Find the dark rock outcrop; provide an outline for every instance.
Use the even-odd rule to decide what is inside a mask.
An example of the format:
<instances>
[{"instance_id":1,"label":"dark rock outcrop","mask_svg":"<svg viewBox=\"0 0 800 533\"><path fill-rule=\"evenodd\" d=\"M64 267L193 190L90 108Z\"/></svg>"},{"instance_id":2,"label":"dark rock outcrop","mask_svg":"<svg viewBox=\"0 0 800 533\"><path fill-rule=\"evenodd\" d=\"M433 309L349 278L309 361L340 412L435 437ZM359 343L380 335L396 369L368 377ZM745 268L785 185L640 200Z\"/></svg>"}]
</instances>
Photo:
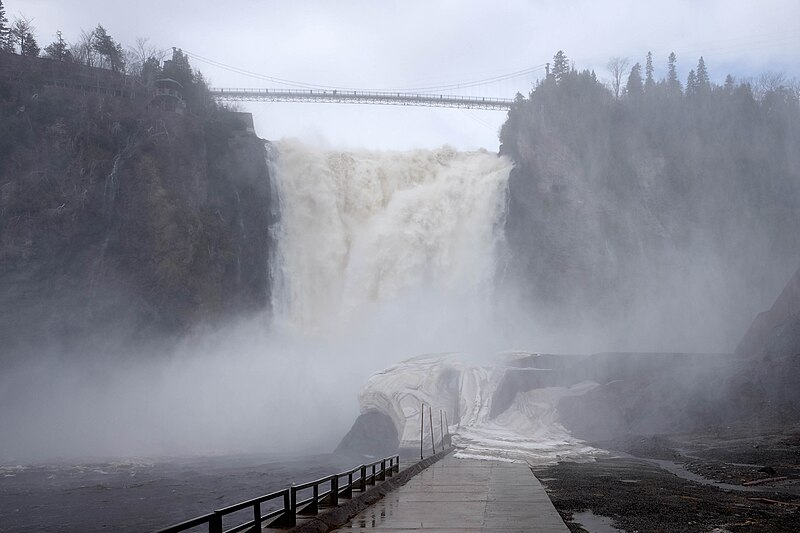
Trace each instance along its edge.
<instances>
[{"instance_id":1,"label":"dark rock outcrop","mask_svg":"<svg viewBox=\"0 0 800 533\"><path fill-rule=\"evenodd\" d=\"M736 354L726 355L654 354L598 354L581 361L584 378L596 381L601 385L582 396L568 397L561 400L558 407L560 422L577 437L590 440L607 440L622 434L652 434L694 430L712 425L743 421L755 424L769 424L800 420L800 320L800 269L781 293L770 310L760 313L739 344Z\"/></svg>"},{"instance_id":2,"label":"dark rock outcrop","mask_svg":"<svg viewBox=\"0 0 800 533\"><path fill-rule=\"evenodd\" d=\"M799 268L770 309L759 314L742 339L736 349L737 355L758 360L774 360L800 356L800 270Z\"/></svg>"},{"instance_id":3,"label":"dark rock outcrop","mask_svg":"<svg viewBox=\"0 0 800 533\"><path fill-rule=\"evenodd\" d=\"M396 427L390 417L378 411L372 410L361 414L356 420L350 430L342 440L336 449L335 453L357 458L364 457L384 457L398 452L400 442Z\"/></svg>"},{"instance_id":4,"label":"dark rock outcrop","mask_svg":"<svg viewBox=\"0 0 800 533\"><path fill-rule=\"evenodd\" d=\"M741 379L749 388L756 391L758 399L781 417L800 418L800 327L800 270L799 268L770 309L759 314L737 347L737 354L748 361L746 379Z\"/></svg>"}]
</instances>

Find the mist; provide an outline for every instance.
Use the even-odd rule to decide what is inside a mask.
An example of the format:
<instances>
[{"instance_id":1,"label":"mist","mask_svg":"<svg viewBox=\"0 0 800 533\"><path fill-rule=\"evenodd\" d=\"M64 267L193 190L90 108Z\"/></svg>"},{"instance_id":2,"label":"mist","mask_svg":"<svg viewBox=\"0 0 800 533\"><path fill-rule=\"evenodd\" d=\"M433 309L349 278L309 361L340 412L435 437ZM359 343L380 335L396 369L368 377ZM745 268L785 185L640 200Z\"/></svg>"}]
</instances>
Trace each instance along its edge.
<instances>
[{"instance_id":1,"label":"mist","mask_svg":"<svg viewBox=\"0 0 800 533\"><path fill-rule=\"evenodd\" d=\"M589 71L577 72L560 52L560 66L515 101L500 132L501 154L440 148L403 151L379 151L284 140L266 144L241 134L234 120L229 139L215 110L205 110L215 142L206 183L188 170L201 154L156 143L166 161L164 176L141 181L131 168L123 179L117 220L95 212L74 229L75 241L63 240L58 257L17 247L20 264L35 256L34 266L16 277L1 296L30 321L41 318L40 337L13 354L0 379L0 462L23 462L75 457L214 455L238 453L308 453L333 450L359 412L358 391L373 373L419 354L458 353L487 358L511 350L565 355L612 351L731 353L756 314L769 307L800 261L797 111L796 85L754 89L749 81L682 88L678 79L643 80L632 69L624 95L618 98ZM52 208L44 206L40 226L14 226L9 243L25 242L29 233L51 227ZM180 334L160 340L157 321L165 321ZM39 282L48 273L58 280L71 275L85 284ZM60 344L59 329L68 330L77 316L77 334ZM4 332L21 321L8 304ZM173 219L151 221L148 212L175 213ZM18 193L18 212L29 208L26 195ZM105 203L106 174L96 179ZM76 170L73 191L84 177Z\"/></svg>"},{"instance_id":2,"label":"mist","mask_svg":"<svg viewBox=\"0 0 800 533\"><path fill-rule=\"evenodd\" d=\"M487 152L459 153L450 148L404 152L344 151L289 140L270 147L270 159L280 221L268 231L276 244L270 262L273 310L213 327L204 325L178 341L141 349L105 338L104 347L43 348L32 358L19 361L0 377L2 440L0 459L3 463L125 456L155 457L255 453L315 453L332 451L359 412L358 392L372 374L405 359L427 353L460 353L490 360L494 354L516 349L545 353L590 353L607 351L730 352L755 312L766 307L790 267L771 263L763 273L766 284L753 290L703 243L661 252L652 270L640 270L617 286L625 298L615 299L613 291L598 293L599 300L588 305L586 296L594 291L592 270L605 262L588 263L574 286L558 293L558 306L528 296L526 281L514 276L520 253L508 239L510 160ZM591 238L571 245L576 250L596 246ZM544 248L526 251L534 257L553 252ZM576 194L588 199L592 188Z\"/></svg>"},{"instance_id":3,"label":"mist","mask_svg":"<svg viewBox=\"0 0 800 533\"><path fill-rule=\"evenodd\" d=\"M359 412L357 393L370 375L396 362L422 353L458 351L488 355L523 342L520 331L507 327L510 310L494 302L493 282L502 239L502 219L509 162L485 151L462 155L450 149L387 153L360 151L344 153L288 141L280 143L272 165L280 200L281 222L269 230L278 243L269 267L273 277L273 313L261 313L223 325L200 327L180 340L138 348L109 332L101 341L37 348L29 358L19 358L0 379L0 423L4 428L0 461L11 463L76 458L135 456L153 457L247 453L311 453L332 451Z\"/></svg>"}]
</instances>

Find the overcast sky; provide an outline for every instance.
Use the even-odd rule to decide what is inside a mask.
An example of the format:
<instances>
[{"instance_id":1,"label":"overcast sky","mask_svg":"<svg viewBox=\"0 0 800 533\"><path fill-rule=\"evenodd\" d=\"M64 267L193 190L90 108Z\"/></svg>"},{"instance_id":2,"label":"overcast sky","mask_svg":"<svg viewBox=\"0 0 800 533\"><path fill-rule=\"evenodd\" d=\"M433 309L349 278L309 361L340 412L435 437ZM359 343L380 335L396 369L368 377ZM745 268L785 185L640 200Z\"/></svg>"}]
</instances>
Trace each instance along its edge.
<instances>
[{"instance_id":1,"label":"overcast sky","mask_svg":"<svg viewBox=\"0 0 800 533\"><path fill-rule=\"evenodd\" d=\"M130 46L140 36L163 48L174 46L221 63L260 74L317 84L378 89L437 85L492 77L546 63L561 48L579 69L593 68L601 79L609 78L605 66L611 56L625 56L643 63L648 49L654 53L657 78L664 75L667 54L675 50L683 79L702 54L713 80L721 81L727 73L744 78L768 70L785 72L791 77L800 76L800 0L767 0L569 1L565 0L399 1L140 0L129 2L105 0L3 0L9 18L22 14L33 20L41 46L51 42L59 28L69 42L76 41L80 31L102 23L114 38ZM243 105L255 115L257 132L264 138L298 137L334 146L397 149L451 145L461 149L498 149L497 131L505 116L505 112L355 105L256 103ZM193 59L192 63L218 87L271 87L270 83L234 73ZM536 75L460 92L485 96L513 97L517 91L527 93Z\"/></svg>"}]
</instances>

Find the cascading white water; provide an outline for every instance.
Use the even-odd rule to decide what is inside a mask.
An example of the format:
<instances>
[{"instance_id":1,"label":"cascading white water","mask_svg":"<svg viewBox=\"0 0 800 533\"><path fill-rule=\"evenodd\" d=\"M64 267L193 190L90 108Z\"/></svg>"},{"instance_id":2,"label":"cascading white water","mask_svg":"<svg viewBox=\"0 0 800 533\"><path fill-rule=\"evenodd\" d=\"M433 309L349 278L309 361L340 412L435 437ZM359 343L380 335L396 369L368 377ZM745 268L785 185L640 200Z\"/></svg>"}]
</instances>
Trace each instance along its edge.
<instances>
[{"instance_id":1,"label":"cascading white water","mask_svg":"<svg viewBox=\"0 0 800 533\"><path fill-rule=\"evenodd\" d=\"M494 280L503 246L503 227L510 160L484 151L460 153L448 148L402 152L338 152L309 147L296 141L280 141L272 155L273 176L280 202L280 225L274 237L278 248L272 263L273 304L277 321L289 325L292 339L320 339L324 358L374 371L398 363L372 376L359 396L360 410L377 410L391 417L405 446L419 441L419 401L448 410L450 420L459 425L457 441L467 456L548 462L559 456L590 457L595 451L575 439L556 421L555 406L560 396L584 393L587 387L543 389L520 394L507 410L492 419L489 406L504 371L490 355L510 341L502 332L509 310L492 299ZM463 362L460 356L422 355L400 364L396 361L435 350L475 354L477 362ZM460 375L459 383L449 383L445 376Z\"/></svg>"},{"instance_id":2,"label":"cascading white water","mask_svg":"<svg viewBox=\"0 0 800 533\"><path fill-rule=\"evenodd\" d=\"M294 140L277 143L278 157L272 164L280 201L281 220L277 238L277 251L273 264L273 306L276 317L309 332L335 328L415 291L455 298L485 299L491 292L498 247L501 240L506 188L511 161L485 151L462 153L446 147L436 150L419 150L408 152L339 152L313 148Z\"/></svg>"}]
</instances>

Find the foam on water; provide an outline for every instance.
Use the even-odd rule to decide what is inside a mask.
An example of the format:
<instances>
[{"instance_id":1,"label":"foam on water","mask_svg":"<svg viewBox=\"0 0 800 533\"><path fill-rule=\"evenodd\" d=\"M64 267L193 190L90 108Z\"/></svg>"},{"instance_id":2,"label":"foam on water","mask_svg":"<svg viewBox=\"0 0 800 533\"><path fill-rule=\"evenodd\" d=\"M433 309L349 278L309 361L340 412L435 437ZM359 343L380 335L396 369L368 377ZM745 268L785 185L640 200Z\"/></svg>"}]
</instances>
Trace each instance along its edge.
<instances>
[{"instance_id":1,"label":"foam on water","mask_svg":"<svg viewBox=\"0 0 800 533\"><path fill-rule=\"evenodd\" d=\"M272 162L280 204L281 220L276 237L278 250L271 269L274 281L273 304L277 317L305 331L336 329L416 290L457 297L480 298L489 295L495 272L496 247L504 232L499 230L505 210L505 193L511 164L508 159L485 151L458 152L450 148L401 152L354 151L344 152L323 150L294 141L277 142L277 158Z\"/></svg>"}]
</instances>

